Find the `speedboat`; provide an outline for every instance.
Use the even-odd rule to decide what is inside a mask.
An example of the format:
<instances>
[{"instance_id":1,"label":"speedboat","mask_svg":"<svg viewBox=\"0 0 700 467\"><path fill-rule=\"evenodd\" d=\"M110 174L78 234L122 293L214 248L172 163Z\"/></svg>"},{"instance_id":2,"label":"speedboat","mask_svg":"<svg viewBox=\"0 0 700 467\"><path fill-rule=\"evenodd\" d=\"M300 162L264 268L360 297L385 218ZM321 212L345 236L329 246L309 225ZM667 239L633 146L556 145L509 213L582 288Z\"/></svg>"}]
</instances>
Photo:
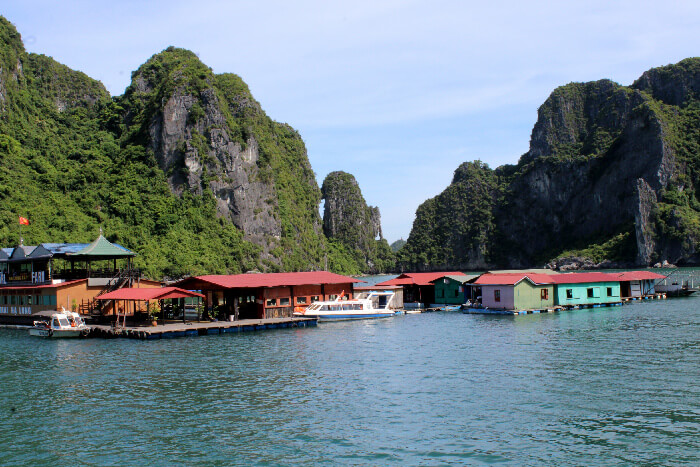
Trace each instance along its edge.
<instances>
[{"instance_id":1,"label":"speedboat","mask_svg":"<svg viewBox=\"0 0 700 467\"><path fill-rule=\"evenodd\" d=\"M78 313L63 310L64 311L51 314L49 321L34 321L34 326L29 329L29 335L41 337L56 338L79 337L86 334L90 328L84 322Z\"/></svg>"},{"instance_id":2,"label":"speedboat","mask_svg":"<svg viewBox=\"0 0 700 467\"><path fill-rule=\"evenodd\" d=\"M295 312L293 316L317 318L321 321L332 320L344 320L391 317L397 314L396 310L389 308L396 293L390 292L369 292L361 294L358 298L350 299L344 299L342 294L334 300L330 301L322 301L314 302L304 310Z\"/></svg>"}]
</instances>

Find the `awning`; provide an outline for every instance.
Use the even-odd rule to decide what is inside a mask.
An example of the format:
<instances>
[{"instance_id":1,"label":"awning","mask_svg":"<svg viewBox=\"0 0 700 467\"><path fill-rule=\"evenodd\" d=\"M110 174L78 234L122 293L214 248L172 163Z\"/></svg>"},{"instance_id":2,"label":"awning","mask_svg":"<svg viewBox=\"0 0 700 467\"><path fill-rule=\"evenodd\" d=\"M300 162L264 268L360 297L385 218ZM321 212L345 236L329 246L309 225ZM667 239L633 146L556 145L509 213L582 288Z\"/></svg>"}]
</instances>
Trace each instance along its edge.
<instances>
[{"instance_id":1,"label":"awning","mask_svg":"<svg viewBox=\"0 0 700 467\"><path fill-rule=\"evenodd\" d=\"M97 260L106 259L112 259L128 257L132 257L136 255L135 253L121 246L109 242L102 234L97 239L82 249L69 255L71 258L80 259L93 259Z\"/></svg>"},{"instance_id":2,"label":"awning","mask_svg":"<svg viewBox=\"0 0 700 467\"><path fill-rule=\"evenodd\" d=\"M163 287L161 288L123 288L95 297L99 300L158 300L180 298L186 298L195 297L204 298L204 295L175 287Z\"/></svg>"}]
</instances>

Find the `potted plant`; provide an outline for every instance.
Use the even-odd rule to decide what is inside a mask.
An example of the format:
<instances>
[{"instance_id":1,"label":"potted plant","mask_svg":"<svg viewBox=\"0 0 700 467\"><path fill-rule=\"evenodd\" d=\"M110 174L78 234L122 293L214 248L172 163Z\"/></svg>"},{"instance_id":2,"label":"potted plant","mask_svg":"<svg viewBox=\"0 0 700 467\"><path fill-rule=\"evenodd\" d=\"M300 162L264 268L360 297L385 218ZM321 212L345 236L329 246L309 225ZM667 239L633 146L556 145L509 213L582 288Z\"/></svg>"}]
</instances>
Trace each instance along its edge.
<instances>
[{"instance_id":1,"label":"potted plant","mask_svg":"<svg viewBox=\"0 0 700 467\"><path fill-rule=\"evenodd\" d=\"M158 314L159 316L160 310L158 306L155 302L148 301L147 313L151 320L151 325L153 326L157 326Z\"/></svg>"}]
</instances>

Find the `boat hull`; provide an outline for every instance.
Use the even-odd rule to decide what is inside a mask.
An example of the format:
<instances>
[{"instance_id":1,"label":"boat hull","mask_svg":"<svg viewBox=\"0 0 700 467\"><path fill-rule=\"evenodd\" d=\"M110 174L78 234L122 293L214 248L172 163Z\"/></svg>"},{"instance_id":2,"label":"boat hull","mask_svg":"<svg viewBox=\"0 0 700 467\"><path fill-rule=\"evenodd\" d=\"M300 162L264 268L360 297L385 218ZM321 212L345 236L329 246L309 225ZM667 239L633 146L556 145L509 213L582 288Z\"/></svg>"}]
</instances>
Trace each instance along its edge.
<instances>
[{"instance_id":1,"label":"boat hull","mask_svg":"<svg viewBox=\"0 0 700 467\"><path fill-rule=\"evenodd\" d=\"M29 328L29 335L32 336L50 338L71 338L80 337L83 330L81 329L59 330L55 330L39 328Z\"/></svg>"},{"instance_id":2,"label":"boat hull","mask_svg":"<svg viewBox=\"0 0 700 467\"><path fill-rule=\"evenodd\" d=\"M385 318L394 316L396 312L385 312L387 313L345 314L309 314L295 313L294 316L312 318L316 318L320 321L334 321L347 320L370 319Z\"/></svg>"}]
</instances>

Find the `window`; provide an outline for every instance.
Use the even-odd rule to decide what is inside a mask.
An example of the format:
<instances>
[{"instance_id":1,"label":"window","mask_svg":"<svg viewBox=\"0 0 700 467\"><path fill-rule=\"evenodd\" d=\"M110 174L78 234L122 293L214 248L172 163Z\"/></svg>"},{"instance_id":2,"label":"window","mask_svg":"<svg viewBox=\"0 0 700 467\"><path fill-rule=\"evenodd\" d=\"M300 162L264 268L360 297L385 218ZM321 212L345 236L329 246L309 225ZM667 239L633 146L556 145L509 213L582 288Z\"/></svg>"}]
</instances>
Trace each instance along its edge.
<instances>
[{"instance_id":1,"label":"window","mask_svg":"<svg viewBox=\"0 0 700 467\"><path fill-rule=\"evenodd\" d=\"M495 302L500 302L500 291L501 290L497 289L495 290L494 291L494 298Z\"/></svg>"},{"instance_id":2,"label":"window","mask_svg":"<svg viewBox=\"0 0 700 467\"><path fill-rule=\"evenodd\" d=\"M331 294L333 295L329 295L329 300L334 300L339 296L336 294Z\"/></svg>"},{"instance_id":3,"label":"window","mask_svg":"<svg viewBox=\"0 0 700 467\"><path fill-rule=\"evenodd\" d=\"M290 304L290 298L286 297L284 298L280 298L279 303L280 306L289 306Z\"/></svg>"},{"instance_id":4,"label":"window","mask_svg":"<svg viewBox=\"0 0 700 467\"><path fill-rule=\"evenodd\" d=\"M10 305L16 305L17 303L17 296L13 295L11 295L10 298Z\"/></svg>"},{"instance_id":5,"label":"window","mask_svg":"<svg viewBox=\"0 0 700 467\"><path fill-rule=\"evenodd\" d=\"M566 298L569 299L573 299L573 289L566 289Z\"/></svg>"},{"instance_id":6,"label":"window","mask_svg":"<svg viewBox=\"0 0 700 467\"><path fill-rule=\"evenodd\" d=\"M543 300L547 300L548 298L548 289L544 288L542 289L541 290L541 299Z\"/></svg>"},{"instance_id":7,"label":"window","mask_svg":"<svg viewBox=\"0 0 700 467\"><path fill-rule=\"evenodd\" d=\"M277 304L277 300L273 298L274 299L267 299L266 302L266 306L269 307L276 306Z\"/></svg>"},{"instance_id":8,"label":"window","mask_svg":"<svg viewBox=\"0 0 700 467\"><path fill-rule=\"evenodd\" d=\"M296 297L296 303L299 304L306 304L307 302L307 297Z\"/></svg>"},{"instance_id":9,"label":"window","mask_svg":"<svg viewBox=\"0 0 700 467\"><path fill-rule=\"evenodd\" d=\"M607 287L607 295L608 297L612 297L613 295L613 288L611 287Z\"/></svg>"},{"instance_id":10,"label":"window","mask_svg":"<svg viewBox=\"0 0 700 467\"><path fill-rule=\"evenodd\" d=\"M320 300L320 297L318 296L311 296L311 303L316 302Z\"/></svg>"},{"instance_id":11,"label":"window","mask_svg":"<svg viewBox=\"0 0 700 467\"><path fill-rule=\"evenodd\" d=\"M456 289L454 293L454 297L456 298L460 296L459 295L460 291Z\"/></svg>"},{"instance_id":12,"label":"window","mask_svg":"<svg viewBox=\"0 0 700 467\"><path fill-rule=\"evenodd\" d=\"M600 287L595 287L591 288L588 288L587 291L587 297L590 298L599 298L600 296Z\"/></svg>"}]
</instances>

